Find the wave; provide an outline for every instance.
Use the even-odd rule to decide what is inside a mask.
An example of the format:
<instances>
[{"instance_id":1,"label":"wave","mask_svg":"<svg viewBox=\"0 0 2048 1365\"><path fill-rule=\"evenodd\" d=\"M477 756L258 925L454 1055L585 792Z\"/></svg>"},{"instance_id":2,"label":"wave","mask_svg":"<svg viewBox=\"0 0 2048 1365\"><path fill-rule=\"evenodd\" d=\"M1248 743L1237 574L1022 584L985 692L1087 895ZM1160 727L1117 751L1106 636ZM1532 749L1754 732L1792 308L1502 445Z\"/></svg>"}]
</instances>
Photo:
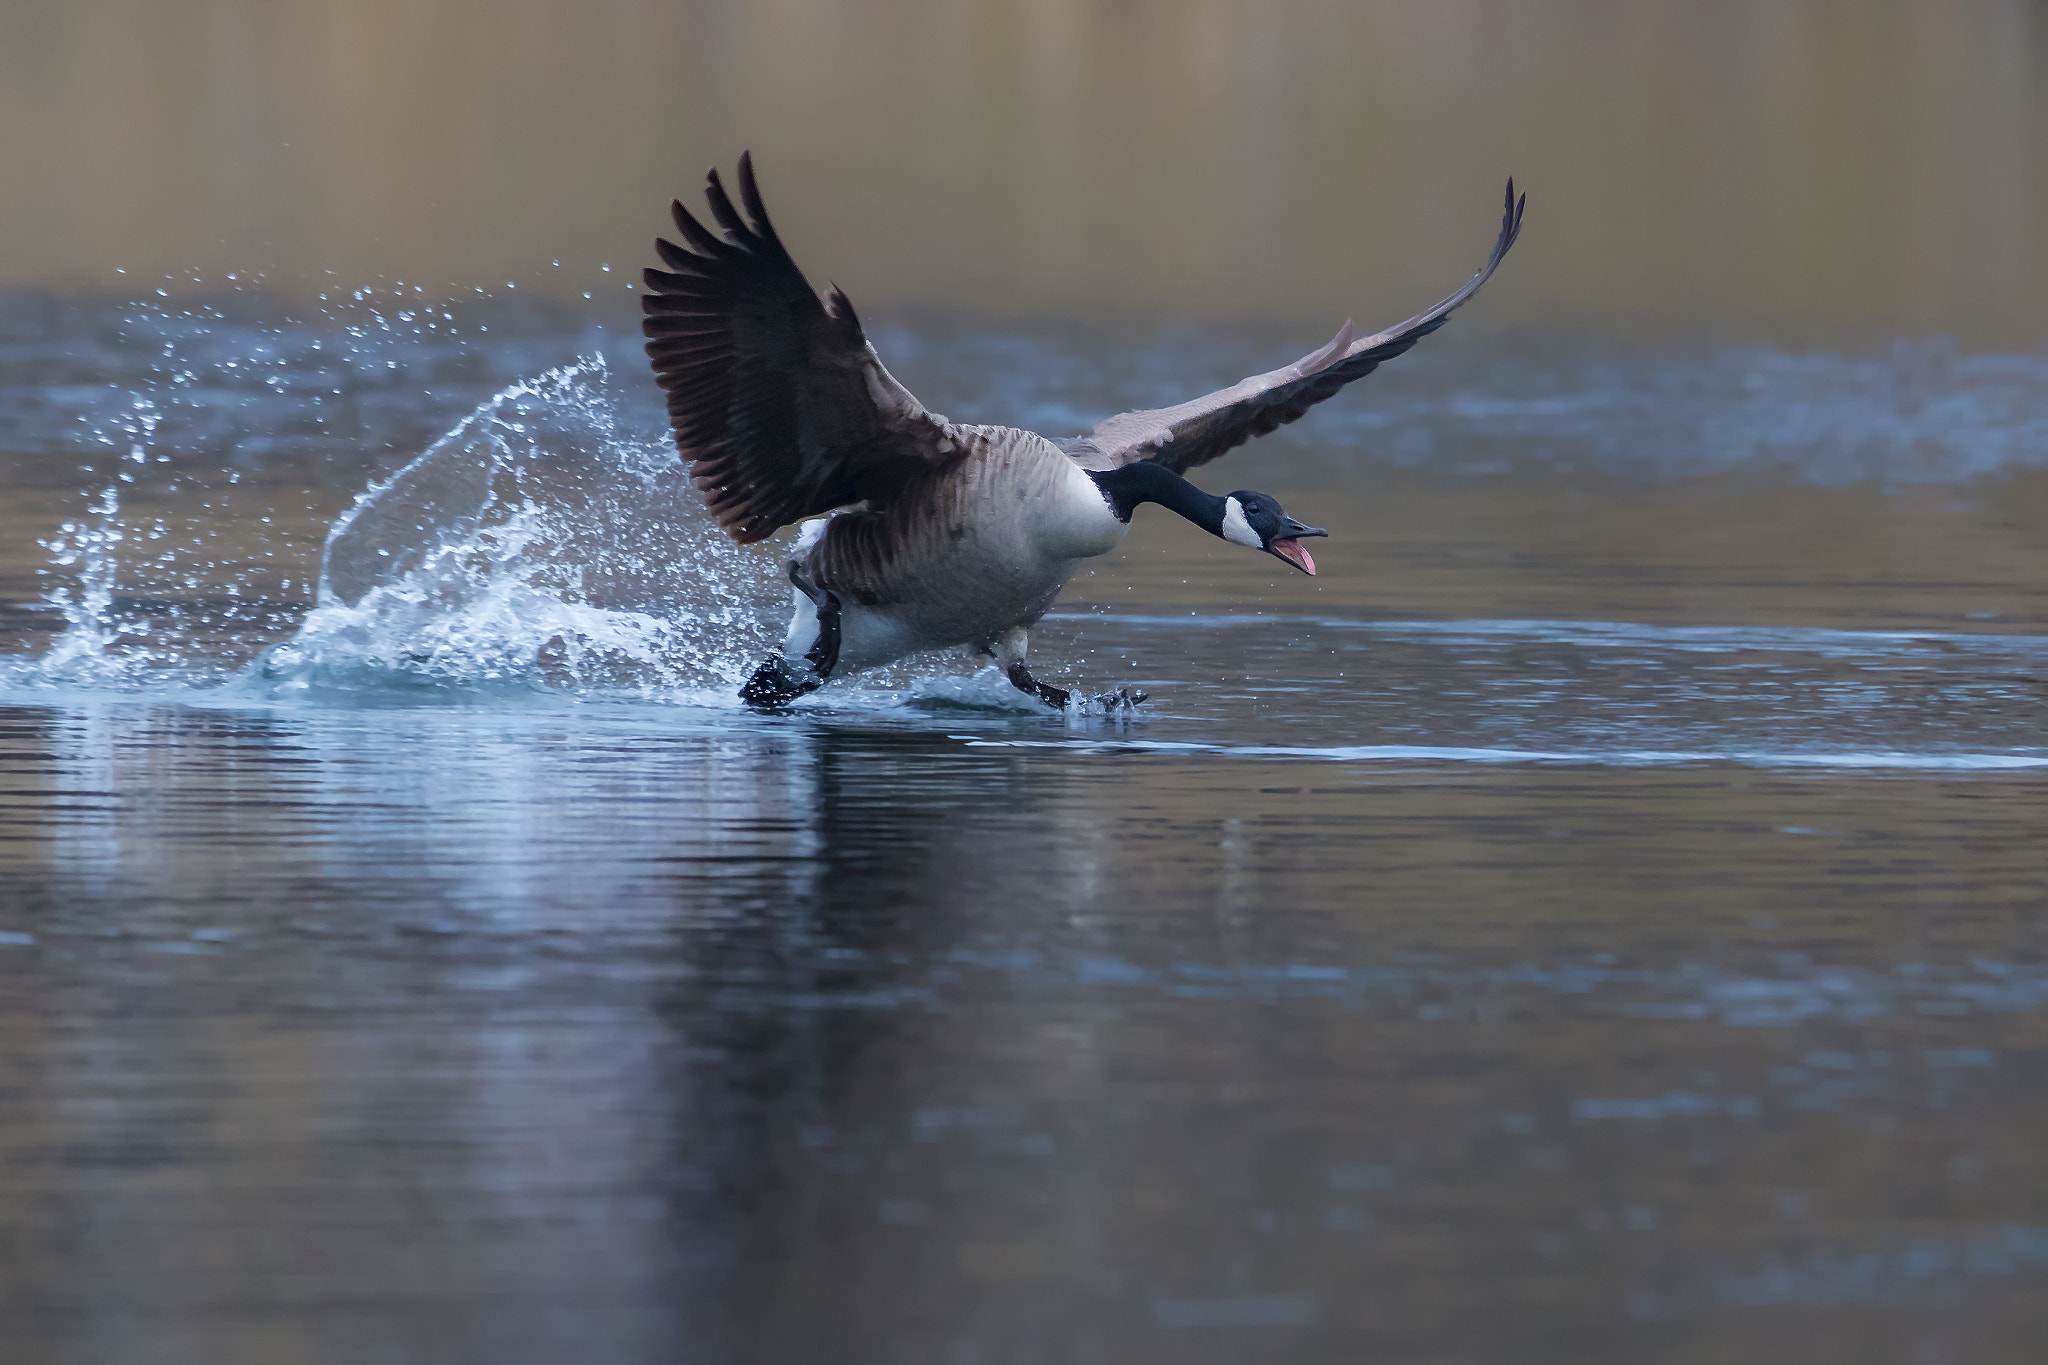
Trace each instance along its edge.
<instances>
[{"instance_id":1,"label":"wave","mask_svg":"<svg viewBox=\"0 0 2048 1365\"><path fill-rule=\"evenodd\" d=\"M1727 749L1663 750L1618 748L1548 749L1438 745L1267 745L1119 738L997 738L961 734L956 739L973 748L1057 749L1097 753L1203 755L1229 758L1404 765L1502 765L1634 768L1714 765L1790 769L1825 769L1912 773L1985 773L2048 770L2048 752L1935 752L1847 749Z\"/></svg>"}]
</instances>

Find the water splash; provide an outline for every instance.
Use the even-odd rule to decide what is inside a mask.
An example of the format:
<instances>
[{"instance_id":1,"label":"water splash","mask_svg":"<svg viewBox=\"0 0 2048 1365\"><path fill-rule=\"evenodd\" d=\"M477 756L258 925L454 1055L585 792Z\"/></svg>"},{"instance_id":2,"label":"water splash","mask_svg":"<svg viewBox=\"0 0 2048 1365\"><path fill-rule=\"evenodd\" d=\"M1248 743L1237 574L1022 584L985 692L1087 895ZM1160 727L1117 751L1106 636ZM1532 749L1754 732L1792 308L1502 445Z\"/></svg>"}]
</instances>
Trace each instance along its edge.
<instances>
[{"instance_id":1,"label":"water splash","mask_svg":"<svg viewBox=\"0 0 2048 1365\"><path fill-rule=\"evenodd\" d=\"M323 550L317 605L293 638L269 650L254 670L270 687L292 691L408 687L671 693L713 688L727 696L770 642L760 611L774 596L773 567L766 555L735 553L702 508L671 447L623 428L603 356L593 355L501 390L394 476L372 486L332 527Z\"/></svg>"},{"instance_id":2,"label":"water splash","mask_svg":"<svg viewBox=\"0 0 2048 1365\"><path fill-rule=\"evenodd\" d=\"M90 520L65 521L55 536L39 542L49 554L52 567L77 570L73 581L49 589L41 604L61 614L65 627L50 651L35 665L39 676L51 682L104 683L116 679L124 669L112 651L123 632L112 608L118 572L115 550L127 534L119 516L119 485L108 485L90 510Z\"/></svg>"},{"instance_id":3,"label":"water splash","mask_svg":"<svg viewBox=\"0 0 2048 1365\"><path fill-rule=\"evenodd\" d=\"M12 314L0 420L26 480L80 500L76 517L40 532L50 557L40 602L65 628L43 656L0 658L0 683L46 692L83 688L160 693L227 686L229 702L328 692L342 703L406 692L715 697L721 706L774 639L786 596L772 548L736 549L712 528L670 450L634 338L583 315L509 312L509 300L431 301L417 284L325 294L310 325L241 295L194 307L125 303L111 320L86 299ZM1274 688L1258 692L1264 749L1334 751L1319 735L1340 684L1351 716L1340 742L1362 754L1453 744L1511 755L1744 753L1989 755L2038 764L2040 644L2035 637L1661 628L1602 622L1385 623L1303 615L1285 626L1330 645L1333 676L1303 674L1308 656L1289 646L1273 678L1316 687L1293 709ZM1764 349L1618 358L1570 346L1532 359L1510 346L1475 373L1471 350L1416 353L1361 392L1270 438L1261 459L1325 459L1355 476L1385 463L1467 480L1492 469L1742 481L1769 467L1821 484L1922 479L1966 486L1991 474L2033 488L2048 420L2048 358L1962 355L1933 342L1859 356L1792 356ZM922 394L957 416L1071 432L1130 402L1168 401L1275 361L1234 337L1171 336L1126 348L1061 334L1018 335L936 325L877 333ZM1114 639L1090 626L1088 650L1117 650L1117 672L1155 658L1148 725L1212 719L1243 697L1187 688L1190 631L1279 627L1279 619L1119 615ZM906 662L834 684L802 705L830 710L1041 711L949 654ZM1429 671L1455 649L1491 670L1460 691L1357 689L1344 664ZM39 647L47 617L22 616L0 648ZM372 487L337 520L329 489ZM1104 682L1094 659L1060 682Z\"/></svg>"},{"instance_id":4,"label":"water splash","mask_svg":"<svg viewBox=\"0 0 2048 1365\"><path fill-rule=\"evenodd\" d=\"M148 396L134 396L115 428L129 439L113 476L90 504L87 518L62 522L56 534L36 542L49 554L48 565L40 574L58 580L42 594L40 605L61 615L65 626L51 650L34 667L38 681L101 686L121 679L131 666L120 650L124 637L146 637L148 626L117 617L114 602L119 576L119 551L133 531L121 515L120 486L135 482L132 467L145 464L163 412Z\"/></svg>"}]
</instances>

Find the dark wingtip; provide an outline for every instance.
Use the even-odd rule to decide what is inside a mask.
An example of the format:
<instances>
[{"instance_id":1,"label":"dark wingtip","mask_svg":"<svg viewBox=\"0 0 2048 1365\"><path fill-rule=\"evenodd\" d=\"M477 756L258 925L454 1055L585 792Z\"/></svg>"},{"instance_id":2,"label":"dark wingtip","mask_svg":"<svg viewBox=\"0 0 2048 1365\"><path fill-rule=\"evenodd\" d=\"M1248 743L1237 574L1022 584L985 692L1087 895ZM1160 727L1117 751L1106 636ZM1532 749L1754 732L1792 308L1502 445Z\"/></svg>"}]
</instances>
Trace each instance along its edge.
<instances>
[{"instance_id":1,"label":"dark wingtip","mask_svg":"<svg viewBox=\"0 0 2048 1365\"><path fill-rule=\"evenodd\" d=\"M702 265L702 259L664 238L656 237L655 242L655 250L660 259L673 270L680 272L694 272Z\"/></svg>"},{"instance_id":2,"label":"dark wingtip","mask_svg":"<svg viewBox=\"0 0 2048 1365\"><path fill-rule=\"evenodd\" d=\"M743 248L750 245L754 235L735 208L716 167L712 167L707 174L706 198L714 218L727 234L727 240Z\"/></svg>"},{"instance_id":3,"label":"dark wingtip","mask_svg":"<svg viewBox=\"0 0 2048 1365\"><path fill-rule=\"evenodd\" d=\"M835 284L830 286L827 310L830 316L839 323L842 337L847 345L857 349L866 345L865 333L857 312L845 292Z\"/></svg>"},{"instance_id":4,"label":"dark wingtip","mask_svg":"<svg viewBox=\"0 0 2048 1365\"><path fill-rule=\"evenodd\" d=\"M693 249L708 258L728 257L733 254L733 248L722 242L699 223L679 199L672 202L672 218L678 230Z\"/></svg>"},{"instance_id":5,"label":"dark wingtip","mask_svg":"<svg viewBox=\"0 0 2048 1365\"><path fill-rule=\"evenodd\" d=\"M769 250L787 258L787 254L770 219L760 192L749 151L742 154L739 163L739 185L742 205L749 220L750 229L758 240Z\"/></svg>"},{"instance_id":6,"label":"dark wingtip","mask_svg":"<svg viewBox=\"0 0 2048 1365\"><path fill-rule=\"evenodd\" d=\"M1506 182L1503 215L1500 238L1495 257L1496 262L1518 239L1527 197L1526 192L1517 197L1514 180L1511 175Z\"/></svg>"}]
</instances>

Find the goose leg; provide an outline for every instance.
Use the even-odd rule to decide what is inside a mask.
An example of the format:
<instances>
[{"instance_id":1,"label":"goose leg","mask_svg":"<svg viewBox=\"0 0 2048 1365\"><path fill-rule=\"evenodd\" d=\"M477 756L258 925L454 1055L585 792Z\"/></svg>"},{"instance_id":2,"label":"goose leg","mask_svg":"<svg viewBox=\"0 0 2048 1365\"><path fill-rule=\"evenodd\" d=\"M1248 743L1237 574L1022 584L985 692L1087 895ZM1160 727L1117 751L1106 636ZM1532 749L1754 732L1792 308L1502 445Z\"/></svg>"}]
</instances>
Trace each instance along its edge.
<instances>
[{"instance_id":1,"label":"goose leg","mask_svg":"<svg viewBox=\"0 0 2048 1365\"><path fill-rule=\"evenodd\" d=\"M791 562L788 574L792 583L813 605L816 615L817 635L803 657L822 684L836 668L841 648L841 602L830 590L819 587L803 575L796 563Z\"/></svg>"},{"instance_id":2,"label":"goose leg","mask_svg":"<svg viewBox=\"0 0 2048 1365\"><path fill-rule=\"evenodd\" d=\"M841 604L836 595L810 581L793 560L788 570L791 583L801 596L785 644L759 667L739 693L742 702L756 709L776 709L822 686L837 665L841 642ZM804 642L805 634L812 638L798 663L791 663L787 653ZM811 620L804 621L807 607Z\"/></svg>"},{"instance_id":3,"label":"goose leg","mask_svg":"<svg viewBox=\"0 0 2048 1365\"><path fill-rule=\"evenodd\" d=\"M1004 671L1013 686L1056 709L1064 710L1070 699L1070 692L1037 681L1026 667L1025 658L1028 647L1028 629L1017 626L998 636L986 650Z\"/></svg>"},{"instance_id":4,"label":"goose leg","mask_svg":"<svg viewBox=\"0 0 2048 1365\"><path fill-rule=\"evenodd\" d=\"M1037 681L1024 662L1028 646L1028 629L1017 626L997 637L986 650L1004 670L1013 686L1058 710L1065 710L1071 697L1071 692ZM1145 700L1145 692L1120 688L1113 692L1103 694L1093 699L1106 708L1134 705Z\"/></svg>"}]
</instances>

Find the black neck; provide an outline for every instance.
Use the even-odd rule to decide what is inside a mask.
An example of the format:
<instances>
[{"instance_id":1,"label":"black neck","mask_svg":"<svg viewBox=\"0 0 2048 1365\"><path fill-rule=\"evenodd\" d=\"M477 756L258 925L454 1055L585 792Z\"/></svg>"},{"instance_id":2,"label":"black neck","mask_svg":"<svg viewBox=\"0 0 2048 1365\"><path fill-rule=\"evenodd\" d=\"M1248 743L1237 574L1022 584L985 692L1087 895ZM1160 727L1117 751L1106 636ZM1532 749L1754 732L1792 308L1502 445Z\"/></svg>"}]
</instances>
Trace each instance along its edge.
<instances>
[{"instance_id":1,"label":"black neck","mask_svg":"<svg viewBox=\"0 0 2048 1365\"><path fill-rule=\"evenodd\" d=\"M1207 494L1163 464L1142 459L1106 472L1090 472L1089 476L1097 485L1120 521L1128 522L1138 504L1149 502L1166 507L1213 534L1220 534L1225 516L1225 499Z\"/></svg>"}]
</instances>

